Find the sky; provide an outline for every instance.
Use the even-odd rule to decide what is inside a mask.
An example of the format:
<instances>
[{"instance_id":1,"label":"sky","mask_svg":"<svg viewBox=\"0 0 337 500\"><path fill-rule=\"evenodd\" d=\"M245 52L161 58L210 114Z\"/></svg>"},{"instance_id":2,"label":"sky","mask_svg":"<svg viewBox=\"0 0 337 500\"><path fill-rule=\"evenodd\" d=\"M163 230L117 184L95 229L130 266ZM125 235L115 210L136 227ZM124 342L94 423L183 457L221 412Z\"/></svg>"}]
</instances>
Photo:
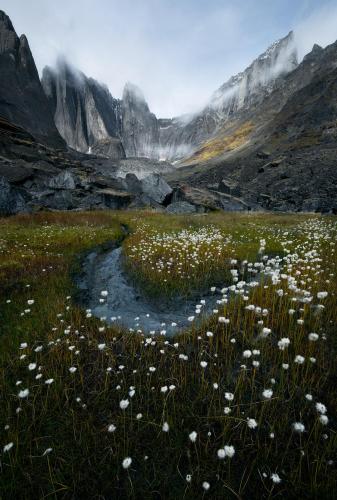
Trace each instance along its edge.
<instances>
[{"instance_id":1,"label":"sky","mask_svg":"<svg viewBox=\"0 0 337 500\"><path fill-rule=\"evenodd\" d=\"M294 29L300 58L310 51L314 43L324 46L337 40L337 2L329 0L56 0L1 0L0 8L9 15L18 34L26 33L40 75L45 64L53 66L59 55L64 55L69 62L86 74L106 84L114 97L121 97L125 82L130 81L142 89L152 111L159 117L170 117L194 112L202 108L213 92L231 76L243 70L274 41L286 35L290 30Z\"/></svg>"}]
</instances>

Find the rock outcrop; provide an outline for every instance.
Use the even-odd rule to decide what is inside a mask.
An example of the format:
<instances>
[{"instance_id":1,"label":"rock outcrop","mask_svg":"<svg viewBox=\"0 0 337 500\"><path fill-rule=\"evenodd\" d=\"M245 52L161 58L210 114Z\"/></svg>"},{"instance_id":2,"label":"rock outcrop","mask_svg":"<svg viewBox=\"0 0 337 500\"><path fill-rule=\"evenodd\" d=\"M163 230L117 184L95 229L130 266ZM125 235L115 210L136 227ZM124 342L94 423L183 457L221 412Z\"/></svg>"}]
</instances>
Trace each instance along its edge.
<instances>
[{"instance_id":1,"label":"rock outcrop","mask_svg":"<svg viewBox=\"0 0 337 500\"><path fill-rule=\"evenodd\" d=\"M122 139L127 157L139 157L158 158L159 138L159 132L158 121L155 115L151 113L143 95L140 89L131 83L127 83L124 88L122 100Z\"/></svg>"},{"instance_id":2,"label":"rock outcrop","mask_svg":"<svg viewBox=\"0 0 337 500\"><path fill-rule=\"evenodd\" d=\"M18 37L9 18L4 12L0 10L0 115L11 122L23 127L41 142L59 148L65 148L65 144L55 126L48 102L42 88L36 66L25 35Z\"/></svg>"},{"instance_id":3,"label":"rock outcrop","mask_svg":"<svg viewBox=\"0 0 337 500\"><path fill-rule=\"evenodd\" d=\"M77 151L89 153L93 152L116 159L125 158L125 152L120 140L121 122L121 108L120 101L112 97L107 87L91 78L87 78L84 74L73 68L60 58L55 69L48 67L43 69L42 85L52 111L57 129L69 146Z\"/></svg>"},{"instance_id":4,"label":"rock outcrop","mask_svg":"<svg viewBox=\"0 0 337 500\"><path fill-rule=\"evenodd\" d=\"M18 213L27 211L26 202L19 190L12 186L10 184L5 177L0 177L0 216L14 215Z\"/></svg>"}]
</instances>

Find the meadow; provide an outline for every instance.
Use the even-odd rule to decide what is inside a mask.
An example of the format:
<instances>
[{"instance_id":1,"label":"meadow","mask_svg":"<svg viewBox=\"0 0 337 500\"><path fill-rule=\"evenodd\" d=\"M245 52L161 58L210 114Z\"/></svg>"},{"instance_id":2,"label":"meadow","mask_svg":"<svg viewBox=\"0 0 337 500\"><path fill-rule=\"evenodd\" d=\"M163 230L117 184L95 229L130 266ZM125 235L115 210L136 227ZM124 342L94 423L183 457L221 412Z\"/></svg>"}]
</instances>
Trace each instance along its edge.
<instances>
[{"instance_id":1,"label":"meadow","mask_svg":"<svg viewBox=\"0 0 337 500\"><path fill-rule=\"evenodd\" d=\"M212 213L189 216L170 216L147 211L111 212L48 212L0 219L0 318L1 400L0 499L70 498L110 499L121 498L148 499L207 498L214 499L335 498L337 494L337 443L336 426L337 366L336 359L337 339L337 217L306 215ZM173 337L165 334L165 324L159 332L129 331L117 323L110 325L105 318L97 318L78 304L74 276L81 271L81 257L94 247L116 241L122 243L124 268L134 286L155 303L190 297L196 298L195 314L188 318L190 326ZM205 315L203 296L212 292L219 297L211 315ZM107 300L104 282L97 302Z\"/></svg>"}]
</instances>

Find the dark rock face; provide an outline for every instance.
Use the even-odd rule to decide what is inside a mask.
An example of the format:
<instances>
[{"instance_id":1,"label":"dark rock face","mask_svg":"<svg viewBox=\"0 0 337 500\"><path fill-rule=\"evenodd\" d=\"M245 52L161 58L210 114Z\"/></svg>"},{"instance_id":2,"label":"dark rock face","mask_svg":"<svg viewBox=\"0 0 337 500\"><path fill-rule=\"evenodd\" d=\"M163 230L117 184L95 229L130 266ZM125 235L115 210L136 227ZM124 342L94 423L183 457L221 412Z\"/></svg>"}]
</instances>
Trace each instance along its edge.
<instances>
[{"instance_id":1,"label":"dark rock face","mask_svg":"<svg viewBox=\"0 0 337 500\"><path fill-rule=\"evenodd\" d=\"M21 212L25 212L27 209L25 200L18 190L12 187L9 183L4 177L0 177L0 215L3 216L12 215Z\"/></svg>"},{"instance_id":2,"label":"dark rock face","mask_svg":"<svg viewBox=\"0 0 337 500\"><path fill-rule=\"evenodd\" d=\"M122 102L122 139L126 154L129 157L137 156L139 157L158 158L159 136L159 130L157 118L153 113L151 113L143 95L139 88L129 82L124 88Z\"/></svg>"},{"instance_id":3,"label":"dark rock face","mask_svg":"<svg viewBox=\"0 0 337 500\"><path fill-rule=\"evenodd\" d=\"M69 146L79 151L95 153L114 158L121 158L123 148L127 157L145 157L153 159L163 159L174 160L190 156L203 142L217 134L226 122L249 109L260 104L283 80L285 75L297 67L297 58L294 46L293 34L289 33L286 37L274 43L243 72L233 77L215 92L207 105L201 112L189 117L184 116L171 119L158 119L151 111L140 89L131 83L126 84L121 101L112 98L107 88L61 61L55 70L44 68L42 83L53 110L57 127ZM113 142L107 145L111 137L118 138L122 141L123 146Z\"/></svg>"},{"instance_id":4,"label":"dark rock face","mask_svg":"<svg viewBox=\"0 0 337 500\"><path fill-rule=\"evenodd\" d=\"M190 156L200 144L218 133L226 122L235 118L249 109L259 106L273 90L279 87L287 74L297 68L297 55L294 43L294 36L291 31L286 37L274 43L247 68L242 72L232 77L215 92L206 107L199 113L189 118L179 117L169 121L160 120L160 143L162 154L165 158L175 159Z\"/></svg>"},{"instance_id":5,"label":"dark rock face","mask_svg":"<svg viewBox=\"0 0 337 500\"><path fill-rule=\"evenodd\" d=\"M0 115L12 122L23 127L43 143L59 148L64 148L65 144L58 132L53 121L53 117L39 80L39 76L25 35L18 37L9 18L2 10L0 12Z\"/></svg>"},{"instance_id":6,"label":"dark rock face","mask_svg":"<svg viewBox=\"0 0 337 500\"><path fill-rule=\"evenodd\" d=\"M48 67L43 69L42 85L49 102L58 130L69 146L78 151L99 154L117 159L125 157L125 153L119 138L121 127L121 110L120 101L113 99L106 86L100 84L93 79L87 77L82 73L69 66L65 61L59 60L55 70Z\"/></svg>"}]
</instances>

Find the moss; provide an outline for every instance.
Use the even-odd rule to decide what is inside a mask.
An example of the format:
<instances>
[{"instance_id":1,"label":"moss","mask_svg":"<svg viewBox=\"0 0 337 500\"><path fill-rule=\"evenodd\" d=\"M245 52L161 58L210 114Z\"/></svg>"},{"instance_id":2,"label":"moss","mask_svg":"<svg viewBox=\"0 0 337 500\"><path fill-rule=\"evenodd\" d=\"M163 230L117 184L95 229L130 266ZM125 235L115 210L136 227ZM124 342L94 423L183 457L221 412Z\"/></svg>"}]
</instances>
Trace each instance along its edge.
<instances>
[{"instance_id":1,"label":"moss","mask_svg":"<svg viewBox=\"0 0 337 500\"><path fill-rule=\"evenodd\" d=\"M253 132L254 127L252 122L248 121L231 130L223 130L213 139L207 141L193 154L194 155L183 163L187 165L204 161L217 157L223 154L234 150L242 146L248 142L250 134Z\"/></svg>"}]
</instances>

